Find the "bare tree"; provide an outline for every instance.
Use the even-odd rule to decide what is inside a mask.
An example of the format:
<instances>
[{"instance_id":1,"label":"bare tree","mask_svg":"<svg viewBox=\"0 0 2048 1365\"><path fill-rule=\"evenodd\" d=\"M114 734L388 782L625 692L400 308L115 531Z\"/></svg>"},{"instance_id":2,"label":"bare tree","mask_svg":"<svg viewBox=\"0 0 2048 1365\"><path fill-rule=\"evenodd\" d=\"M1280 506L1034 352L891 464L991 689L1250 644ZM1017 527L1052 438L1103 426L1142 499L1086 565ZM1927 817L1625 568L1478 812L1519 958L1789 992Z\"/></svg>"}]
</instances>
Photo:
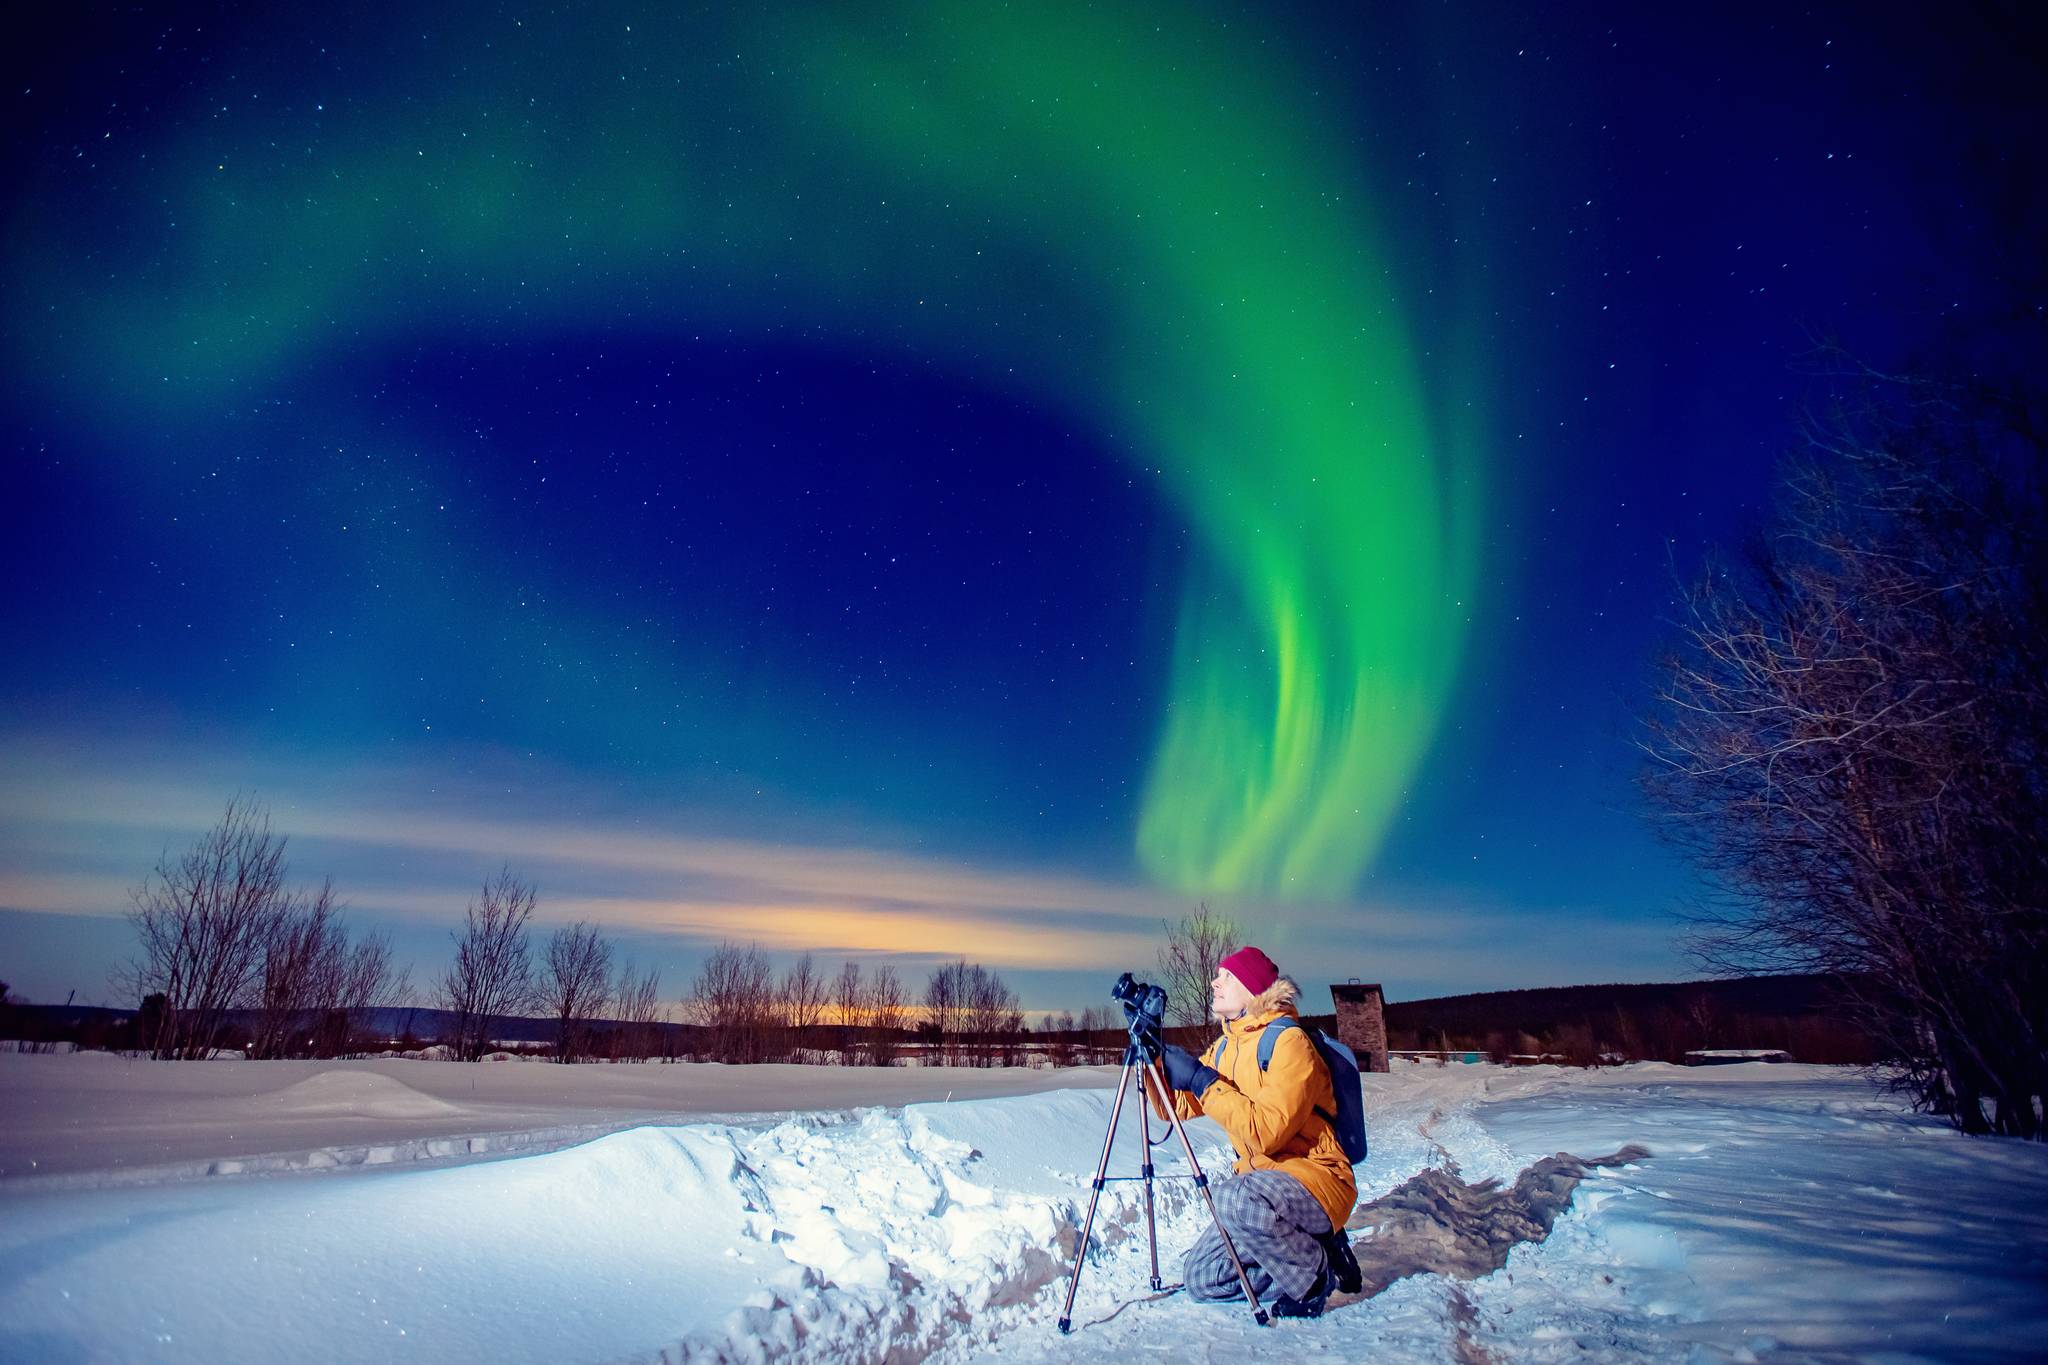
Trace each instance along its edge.
<instances>
[{"instance_id":1,"label":"bare tree","mask_svg":"<svg viewBox=\"0 0 2048 1365\"><path fill-rule=\"evenodd\" d=\"M332 901L331 888L324 887L274 940L285 945L277 971L266 961L265 1007L259 1016L256 1055L332 1057L357 1047L373 1010L396 1004L411 993L410 969L395 966L388 935L372 932L353 942L338 912L323 913ZM267 1052L263 1040L267 1030L273 1039Z\"/></svg>"},{"instance_id":2,"label":"bare tree","mask_svg":"<svg viewBox=\"0 0 2048 1365\"><path fill-rule=\"evenodd\" d=\"M857 1033L862 1025L868 997L860 963L850 959L844 962L834 984L834 999L842 1059L848 1064L853 1063Z\"/></svg>"},{"instance_id":3,"label":"bare tree","mask_svg":"<svg viewBox=\"0 0 2048 1365\"><path fill-rule=\"evenodd\" d=\"M287 893L279 897L275 913L267 918L257 990L251 1056L266 1059L311 1053L320 1011L338 984L346 949L346 934L335 914L331 879L310 900Z\"/></svg>"},{"instance_id":4,"label":"bare tree","mask_svg":"<svg viewBox=\"0 0 2048 1365\"><path fill-rule=\"evenodd\" d=\"M557 1023L557 1060L566 1064L582 1052L591 1021L603 1011L610 995L612 947L599 928L583 920L558 928L548 940L541 983L542 1001Z\"/></svg>"},{"instance_id":5,"label":"bare tree","mask_svg":"<svg viewBox=\"0 0 2048 1365\"><path fill-rule=\"evenodd\" d=\"M613 1033L613 1055L643 1059L653 1054L656 1034L666 1021L666 1011L659 1001L659 972L653 966L639 973L630 962L621 966L613 995L618 1026Z\"/></svg>"},{"instance_id":6,"label":"bare tree","mask_svg":"<svg viewBox=\"0 0 2048 1365\"><path fill-rule=\"evenodd\" d=\"M164 1000L152 1018L153 1036L141 1040L157 1058L204 1058L217 1046L227 1011L253 996L261 980L266 947L291 903L285 885L284 836L273 833L265 809L237 798L229 802L221 818L186 853L174 859L166 852L134 897L129 919L140 940L140 954L124 975L137 998L160 994Z\"/></svg>"},{"instance_id":7,"label":"bare tree","mask_svg":"<svg viewBox=\"0 0 2048 1365\"><path fill-rule=\"evenodd\" d=\"M329 1007L329 1017L339 1025L339 1041L330 1036L326 1041L323 1056L359 1045L372 1011L399 1007L414 998L410 967L399 967L394 960L389 935L382 933L366 933L351 946L341 964L337 996Z\"/></svg>"},{"instance_id":8,"label":"bare tree","mask_svg":"<svg viewBox=\"0 0 2048 1365\"><path fill-rule=\"evenodd\" d=\"M1107 1006L1095 1007L1085 1008L1078 1024L1082 1034L1081 1050L1082 1064L1101 1065L1114 1062L1124 1042L1123 1031L1118 1013Z\"/></svg>"},{"instance_id":9,"label":"bare tree","mask_svg":"<svg viewBox=\"0 0 2048 1365\"><path fill-rule=\"evenodd\" d=\"M781 1006L796 1061L804 1059L803 1048L825 1016L831 985L817 971L811 954L807 952L798 958L782 979L780 993Z\"/></svg>"},{"instance_id":10,"label":"bare tree","mask_svg":"<svg viewBox=\"0 0 2048 1365\"><path fill-rule=\"evenodd\" d=\"M997 1027L996 1040L999 1064L1007 1068L1024 1064L1028 1040L1028 1029L1024 1014L1016 1004L1016 997L1011 995L1011 1006L1003 1014Z\"/></svg>"},{"instance_id":11,"label":"bare tree","mask_svg":"<svg viewBox=\"0 0 2048 1365\"><path fill-rule=\"evenodd\" d=\"M932 1060L944 1065L956 1065L960 1061L968 1013L968 964L963 959L935 968L928 979L923 998L923 1022L932 1034L935 1054Z\"/></svg>"},{"instance_id":12,"label":"bare tree","mask_svg":"<svg viewBox=\"0 0 2048 1365\"><path fill-rule=\"evenodd\" d=\"M1204 901L1177 923L1162 921L1167 941L1157 954L1161 983L1168 995L1167 1023L1173 1026L1202 1026L1210 1020L1211 985L1221 960L1243 940L1237 923L1215 911Z\"/></svg>"},{"instance_id":13,"label":"bare tree","mask_svg":"<svg viewBox=\"0 0 2048 1365\"><path fill-rule=\"evenodd\" d=\"M756 944L744 947L723 941L707 956L692 987L688 1003L691 1020L707 1030L710 1054L715 1060L731 1063L755 1063L768 1059L778 1024L772 968Z\"/></svg>"},{"instance_id":14,"label":"bare tree","mask_svg":"<svg viewBox=\"0 0 2048 1365\"><path fill-rule=\"evenodd\" d=\"M883 965L873 974L861 1006L862 1018L867 1030L867 1050L871 1064L885 1067L894 1065L898 1048L898 1035L904 1025L906 1009L903 987L893 967Z\"/></svg>"},{"instance_id":15,"label":"bare tree","mask_svg":"<svg viewBox=\"0 0 2048 1365\"><path fill-rule=\"evenodd\" d=\"M971 964L965 973L966 1029L972 1040L971 1055L976 1066L1012 1065L1017 1054L1016 1033L1021 1030L1022 1018L1016 995L995 972L977 964Z\"/></svg>"},{"instance_id":16,"label":"bare tree","mask_svg":"<svg viewBox=\"0 0 2048 1365\"><path fill-rule=\"evenodd\" d=\"M1699 915L1698 953L1711 967L1837 972L1861 992L1865 1026L1883 1041L1907 1092L1966 1131L2048 1138L2041 1107L2048 1090L2048 593L2048 515L2040 473L2048 454L2039 413L2023 402L1885 381L1811 430L1807 452L1789 464L1779 524L1742 564L1718 566L1685 594L1678 641L1645 732L1649 788L1675 841L1698 857L1724 897Z\"/></svg>"},{"instance_id":17,"label":"bare tree","mask_svg":"<svg viewBox=\"0 0 2048 1365\"><path fill-rule=\"evenodd\" d=\"M532 1007L537 994L527 932L536 901L536 889L505 868L483 885L480 897L468 905L463 933L455 936L456 958L437 984L440 1001L454 1016L452 1043L460 1060L478 1061L489 1044L492 1025L496 1020Z\"/></svg>"},{"instance_id":18,"label":"bare tree","mask_svg":"<svg viewBox=\"0 0 2048 1365\"><path fill-rule=\"evenodd\" d=\"M1004 1048L1003 1037L1014 1013L1021 1028L1021 1014L1017 1014L1017 998L996 973L979 964L960 959L936 968L928 980L923 1002L926 1023L933 1028L941 1060L950 1066L964 1061L977 1066L991 1066Z\"/></svg>"},{"instance_id":19,"label":"bare tree","mask_svg":"<svg viewBox=\"0 0 2048 1365\"><path fill-rule=\"evenodd\" d=\"M1072 1065L1074 1056L1073 1035L1076 1025L1072 1011L1063 1011L1057 1016L1048 1014L1043 1021L1042 1027L1048 1038L1048 1059L1053 1068L1063 1068Z\"/></svg>"}]
</instances>

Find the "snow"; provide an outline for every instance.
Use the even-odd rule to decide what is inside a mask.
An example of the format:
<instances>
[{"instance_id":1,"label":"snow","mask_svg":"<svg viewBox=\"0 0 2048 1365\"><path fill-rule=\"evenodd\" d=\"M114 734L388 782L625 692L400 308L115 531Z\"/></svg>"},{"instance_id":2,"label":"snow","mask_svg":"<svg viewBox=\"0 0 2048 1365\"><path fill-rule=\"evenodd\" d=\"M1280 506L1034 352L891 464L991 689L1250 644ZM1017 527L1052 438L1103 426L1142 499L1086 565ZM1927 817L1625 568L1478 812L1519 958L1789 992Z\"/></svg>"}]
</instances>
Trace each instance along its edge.
<instances>
[{"instance_id":1,"label":"snow","mask_svg":"<svg viewBox=\"0 0 2048 1365\"><path fill-rule=\"evenodd\" d=\"M1856 1073L1795 1063L1592 1070L1401 1064L1366 1081L1374 1152L1360 1168L1362 1206L1354 1230L1369 1295L1338 1297L1322 1320L1254 1326L1244 1308L1191 1304L1183 1295L1154 1298L1136 1182L1109 1185L1067 1338L1054 1325L1111 1099L1100 1070L1060 1074L1077 1088L988 1096L1001 1074L936 1070L902 1075L938 1087L932 1101L847 1106L847 1076L827 1068L453 1068L453 1063L380 1063L378 1069L134 1064L84 1057L9 1058L12 1083L25 1063L66 1068L37 1078L47 1109L97 1108L136 1096L147 1149L122 1156L130 1183L167 1128L176 1091L201 1105L272 1116L270 1132L299 1136L342 1125L459 1125L508 1103L568 1130L593 1097L614 1117L653 1080L577 1079L581 1072L683 1072L721 1109L747 1120L633 1125L576 1145L498 1160L129 1184L75 1164L60 1178L0 1179L0 1359L505 1361L1055 1359L1592 1360L2034 1359L2048 1316L2048 1147L1968 1139L1902 1111ZM1180 1254L1207 1221L1184 1179L1159 1184L1162 1275L1176 1282ZM1202 1160L1216 1174L1228 1167L1221 1133L1205 1121L1189 1126ZM1111 1159L1112 1174L1138 1168L1136 1125L1129 1112ZM10 1102L0 1124L10 1151L32 1150ZM529 1086L469 1100L455 1079L474 1074L479 1085ZM280 1067L281 1084L244 1087L241 1075ZM1162 1171L1183 1167L1176 1143L1158 1150ZM683 1080L653 1095L674 1105L690 1087Z\"/></svg>"},{"instance_id":2,"label":"snow","mask_svg":"<svg viewBox=\"0 0 2048 1365\"><path fill-rule=\"evenodd\" d=\"M436 1060L163 1063L101 1052L61 1056L0 1054L0 1182L26 1176L78 1185L146 1182L181 1176L375 1165L549 1150L646 1123L711 1118L755 1122L799 1111L834 1110L1113 1084L1115 1067L1062 1070L724 1066L716 1064L472 1065Z\"/></svg>"}]
</instances>

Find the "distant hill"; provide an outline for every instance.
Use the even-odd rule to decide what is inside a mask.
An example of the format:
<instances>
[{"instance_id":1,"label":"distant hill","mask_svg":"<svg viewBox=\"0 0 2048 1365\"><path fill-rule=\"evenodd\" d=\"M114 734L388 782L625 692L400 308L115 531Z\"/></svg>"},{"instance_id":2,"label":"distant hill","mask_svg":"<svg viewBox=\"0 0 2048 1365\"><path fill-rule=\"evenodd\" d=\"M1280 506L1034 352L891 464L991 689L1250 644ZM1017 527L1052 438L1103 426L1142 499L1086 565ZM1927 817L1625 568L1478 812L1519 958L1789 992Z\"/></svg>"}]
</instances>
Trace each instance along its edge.
<instances>
[{"instance_id":1,"label":"distant hill","mask_svg":"<svg viewBox=\"0 0 2048 1365\"><path fill-rule=\"evenodd\" d=\"M1794 974L1671 983L1586 985L1479 993L1397 1002L1385 1006L1390 1048L1397 1050L1445 1048L1517 1054L1544 1052L1582 1058L1606 1053L1678 1061L1685 1052L1703 1048L1780 1047L1802 1061L1863 1063L1875 1059L1874 1043L1849 1021L1844 980L1828 975Z\"/></svg>"},{"instance_id":2,"label":"distant hill","mask_svg":"<svg viewBox=\"0 0 2048 1365\"><path fill-rule=\"evenodd\" d=\"M1839 1006L1843 983L1828 974L1798 974L1671 983L1590 985L1526 989L1439 997L1387 1004L1386 1011L1389 1029L1448 1029L1462 1033L1508 1027L1534 1032L1617 1008L1697 1010L1701 1005L1723 1014L1769 1014L1801 1017L1827 1013Z\"/></svg>"}]
</instances>

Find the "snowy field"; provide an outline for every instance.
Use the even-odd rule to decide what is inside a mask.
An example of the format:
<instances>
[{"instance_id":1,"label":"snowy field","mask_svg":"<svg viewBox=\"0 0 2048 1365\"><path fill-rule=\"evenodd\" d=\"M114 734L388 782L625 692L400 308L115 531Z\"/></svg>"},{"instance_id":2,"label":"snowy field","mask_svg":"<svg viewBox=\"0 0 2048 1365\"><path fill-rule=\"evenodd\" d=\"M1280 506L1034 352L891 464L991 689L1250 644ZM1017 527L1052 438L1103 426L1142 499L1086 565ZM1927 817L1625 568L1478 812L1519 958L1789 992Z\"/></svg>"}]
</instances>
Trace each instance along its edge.
<instances>
[{"instance_id":1,"label":"snowy field","mask_svg":"<svg viewBox=\"0 0 2048 1365\"><path fill-rule=\"evenodd\" d=\"M1243 1309L1151 1295L1138 1185L1111 1186L1067 1339L1053 1327L1109 1104L1104 1072L905 1072L894 1083L950 1088L954 1099L849 1110L844 1086L891 1083L818 1068L333 1067L254 1063L127 1066L112 1058L5 1058L7 1169L78 1114L99 1112L129 1135L95 1138L90 1160L54 1150L0 1182L0 1359L31 1361L1077 1360L1081 1361L2036 1360L2048 1331L2048 1147L1964 1139L1902 1112L1851 1072L1754 1064L1699 1070L1643 1065L1597 1072L1408 1064L1366 1081L1374 1144L1353 1229L1368 1292L1335 1300L1324 1319L1256 1328ZM350 1162L421 1118L451 1134L511 1113L551 1119L512 1127L541 1147L634 1110L725 1113L725 1120L636 1125L557 1150L466 1157L469 1140ZM1161 1184L1162 1271L1169 1285L1205 1217L1186 1181ZM264 1162L201 1163L193 1149L268 1115L257 1141L319 1138ZM1205 1164L1227 1167L1221 1135L1205 1122L1192 1129ZM1126 1122L1111 1171L1136 1171L1136 1125ZM867 1092L877 1107L914 1097ZM23 1120L23 1093L44 1118Z\"/></svg>"},{"instance_id":2,"label":"snowy field","mask_svg":"<svg viewBox=\"0 0 2048 1365\"><path fill-rule=\"evenodd\" d=\"M761 1117L1113 1085L1116 1068L1053 1071L691 1064L551 1065L533 1061L465 1063L416 1060L159 1063L98 1052L57 1056L0 1053L0 1188L28 1176L45 1186L152 1182L188 1176L380 1165L528 1153L558 1148L633 1126L714 1120L760 1121Z\"/></svg>"}]
</instances>

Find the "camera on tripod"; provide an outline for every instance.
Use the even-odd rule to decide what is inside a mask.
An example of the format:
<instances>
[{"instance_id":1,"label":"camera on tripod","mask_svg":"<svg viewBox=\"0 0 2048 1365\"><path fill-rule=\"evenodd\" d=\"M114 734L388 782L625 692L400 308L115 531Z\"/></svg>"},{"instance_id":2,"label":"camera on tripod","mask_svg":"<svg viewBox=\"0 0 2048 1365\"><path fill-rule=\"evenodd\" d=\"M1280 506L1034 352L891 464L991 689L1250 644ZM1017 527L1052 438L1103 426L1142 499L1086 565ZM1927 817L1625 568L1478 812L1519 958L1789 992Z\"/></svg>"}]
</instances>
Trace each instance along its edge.
<instances>
[{"instance_id":1,"label":"camera on tripod","mask_svg":"<svg viewBox=\"0 0 2048 1365\"><path fill-rule=\"evenodd\" d=\"M1121 975L1111 990L1112 997L1121 1003L1127 1016L1127 1025L1133 1043L1143 1048L1148 1056L1158 1056L1161 1049L1161 1031L1168 998L1164 989L1156 985L1136 981L1130 972Z\"/></svg>"},{"instance_id":2,"label":"camera on tripod","mask_svg":"<svg viewBox=\"0 0 2048 1365\"><path fill-rule=\"evenodd\" d=\"M1258 1325L1267 1325L1270 1319L1215 1208L1208 1184L1175 1104L1162 1066L1163 1044L1161 1033L1168 997L1163 987L1137 981L1126 971L1110 990L1127 1015L1130 1044L1125 1051L1122 1074L1111 1107L1107 1132L1093 1181L1067 1292L1057 1325L1063 1335L1071 1330L1074 1303L1099 1201L1107 1180L1136 1179L1143 1181L1145 1215L1151 1259L1151 1286L1155 1293L1163 1291L1158 1262L1158 1245L1154 1204L1151 1120L1145 1096L1148 1084L1165 1102L1164 1117L1179 1142L1193 1180L1238 1277L1239 1285ZM1138 1106L1141 1165L1138 1177L1111 1177L1106 1175L1119 1121L1134 1077L1141 1077Z\"/></svg>"}]
</instances>

